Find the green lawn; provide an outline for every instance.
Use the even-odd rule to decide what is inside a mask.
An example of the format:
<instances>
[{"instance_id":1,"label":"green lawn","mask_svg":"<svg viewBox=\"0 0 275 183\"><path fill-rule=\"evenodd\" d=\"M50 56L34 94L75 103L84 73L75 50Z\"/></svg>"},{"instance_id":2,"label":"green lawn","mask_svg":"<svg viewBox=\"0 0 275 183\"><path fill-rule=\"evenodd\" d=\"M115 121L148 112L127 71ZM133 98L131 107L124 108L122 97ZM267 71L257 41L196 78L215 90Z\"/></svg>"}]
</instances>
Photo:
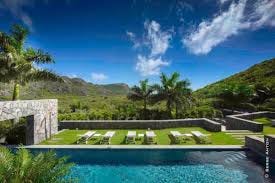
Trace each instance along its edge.
<instances>
[{"instance_id":1,"label":"green lawn","mask_svg":"<svg viewBox=\"0 0 275 183\"><path fill-rule=\"evenodd\" d=\"M264 117L262 118L258 118L253 120L260 123L262 123L264 125L263 134L275 134L275 127L272 127L271 123L271 119Z\"/></svg>"},{"instance_id":2,"label":"green lawn","mask_svg":"<svg viewBox=\"0 0 275 183\"><path fill-rule=\"evenodd\" d=\"M205 134L210 134L209 138L213 145L239 145L243 143L238 139L234 138L230 135L228 135L223 132L210 132L198 127L191 127L189 128L174 128L158 130L154 130L157 136L157 144L160 145L166 145L173 144L171 140L169 135L171 130L176 130L182 133L189 133L192 131L200 131ZM76 144L76 142L79 137L78 135L84 134L84 133L88 131L89 130L65 130L65 131L58 134L54 136L50 139L42 142L41 144L52 145L65 145ZM113 130L117 132L111 140L111 144L116 145L125 145L125 137L127 133L128 130ZM192 138L192 139L186 142L182 142L181 145L195 145L196 141ZM95 140L89 140L88 143L92 145L99 144L99 139ZM97 133L103 134L109 130L97 130L96 129ZM136 144L144 144L143 139L136 141ZM145 133L146 130L133 130L139 133Z\"/></svg>"}]
</instances>

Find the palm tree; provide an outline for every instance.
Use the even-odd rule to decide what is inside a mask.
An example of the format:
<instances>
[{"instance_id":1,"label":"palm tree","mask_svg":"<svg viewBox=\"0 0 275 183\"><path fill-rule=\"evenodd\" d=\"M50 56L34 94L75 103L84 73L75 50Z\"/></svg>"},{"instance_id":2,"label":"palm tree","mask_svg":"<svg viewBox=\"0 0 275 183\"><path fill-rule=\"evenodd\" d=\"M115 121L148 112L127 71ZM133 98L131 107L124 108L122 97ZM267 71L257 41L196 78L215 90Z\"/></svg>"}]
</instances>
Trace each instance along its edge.
<instances>
[{"instance_id":1,"label":"palm tree","mask_svg":"<svg viewBox=\"0 0 275 183\"><path fill-rule=\"evenodd\" d=\"M157 92L154 97L155 101L165 100L166 102L166 106L169 117L172 117L172 110L174 106L176 111L176 116L177 118L179 114L179 110L183 108L192 102L192 90L188 87L190 87L190 82L187 80L179 80L180 78L180 74L176 72L175 72L169 77L163 73L162 73L160 77L161 81L161 85L155 85L154 87L157 91Z\"/></svg>"},{"instance_id":2,"label":"palm tree","mask_svg":"<svg viewBox=\"0 0 275 183\"><path fill-rule=\"evenodd\" d=\"M141 81L140 82L140 86L136 86L136 85L132 87L129 94L128 95L128 99L132 100L133 101L143 101L143 118L146 119L147 119L147 105L151 98L152 94L154 91L153 87L149 85L148 84L148 79L146 79Z\"/></svg>"},{"instance_id":3,"label":"palm tree","mask_svg":"<svg viewBox=\"0 0 275 183\"><path fill-rule=\"evenodd\" d=\"M55 153L51 151L44 153L40 153L36 155L32 155L29 151L24 148L19 148L15 153L8 149L4 147L0 147L0 182L5 183L13 182L14 183L44 182L58 183L61 182L67 182L66 178L64 178L70 171L73 164L67 162L67 157L58 158Z\"/></svg>"},{"instance_id":4,"label":"palm tree","mask_svg":"<svg viewBox=\"0 0 275 183\"><path fill-rule=\"evenodd\" d=\"M19 89L20 85L24 85L29 82L32 81L48 80L55 81L62 81L61 77L50 71L45 69L40 69L35 66L35 64L45 64L54 63L54 61L51 56L51 55L39 49L38 50L30 47L25 49L25 42L27 37L29 33L28 29L19 25L15 25L11 27L10 35L0 31L0 82L11 82L14 84L13 95L12 100L19 100Z\"/></svg>"},{"instance_id":5,"label":"palm tree","mask_svg":"<svg viewBox=\"0 0 275 183\"><path fill-rule=\"evenodd\" d=\"M248 85L239 83L232 82L228 83L220 84L217 88L215 92L216 92L216 96L219 99L223 106L231 108L232 113L234 110L234 108L242 108L242 106L251 106L251 104L249 103L252 97L254 92L252 87Z\"/></svg>"},{"instance_id":6,"label":"palm tree","mask_svg":"<svg viewBox=\"0 0 275 183\"><path fill-rule=\"evenodd\" d=\"M266 86L261 84L257 84L255 87L255 93L252 100L252 103L257 105L258 110L259 110L259 106L262 104L267 103L265 102L271 101L271 99L275 97L275 87L271 85L272 86Z\"/></svg>"}]
</instances>

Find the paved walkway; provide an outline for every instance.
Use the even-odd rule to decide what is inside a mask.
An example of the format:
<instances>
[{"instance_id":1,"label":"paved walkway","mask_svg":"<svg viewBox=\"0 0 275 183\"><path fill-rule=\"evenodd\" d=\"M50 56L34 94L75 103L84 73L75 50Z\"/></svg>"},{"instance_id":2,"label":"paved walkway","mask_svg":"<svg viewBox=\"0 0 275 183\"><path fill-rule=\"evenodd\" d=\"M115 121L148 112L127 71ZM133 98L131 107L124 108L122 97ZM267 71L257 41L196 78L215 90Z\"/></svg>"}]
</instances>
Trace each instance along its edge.
<instances>
[{"instance_id":1,"label":"paved walkway","mask_svg":"<svg viewBox=\"0 0 275 183\"><path fill-rule=\"evenodd\" d=\"M224 132L229 135L233 136L233 137L238 139L242 141L243 143L245 140L245 136L252 135L252 136L256 136L262 138L265 136L262 133L254 132L246 130L225 130Z\"/></svg>"}]
</instances>

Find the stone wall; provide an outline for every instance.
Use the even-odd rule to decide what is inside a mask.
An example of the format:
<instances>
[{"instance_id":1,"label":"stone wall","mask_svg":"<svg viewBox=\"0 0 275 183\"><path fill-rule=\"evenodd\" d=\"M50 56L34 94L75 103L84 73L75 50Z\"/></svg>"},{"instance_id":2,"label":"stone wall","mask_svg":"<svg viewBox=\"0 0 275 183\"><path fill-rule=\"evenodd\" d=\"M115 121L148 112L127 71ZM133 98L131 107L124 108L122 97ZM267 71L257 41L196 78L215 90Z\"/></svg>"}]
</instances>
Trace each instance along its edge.
<instances>
[{"instance_id":1,"label":"stone wall","mask_svg":"<svg viewBox=\"0 0 275 183\"><path fill-rule=\"evenodd\" d=\"M266 156L266 152L268 147L268 154L269 158L273 161L275 161L275 135L265 135L264 138L260 138L255 136L246 136L245 139L245 146L250 149L250 150L259 154L263 156Z\"/></svg>"},{"instance_id":2,"label":"stone wall","mask_svg":"<svg viewBox=\"0 0 275 183\"><path fill-rule=\"evenodd\" d=\"M268 147L269 151L269 157L274 160L275 160L275 135L265 135L265 142L266 142L268 138L269 149Z\"/></svg>"},{"instance_id":3,"label":"stone wall","mask_svg":"<svg viewBox=\"0 0 275 183\"><path fill-rule=\"evenodd\" d=\"M229 130L248 130L256 132L262 132L263 130L263 125L264 124L253 121L252 121L253 119L262 117L275 118L275 114L274 112L264 111L263 112L247 113L235 115L226 116L226 129Z\"/></svg>"},{"instance_id":4,"label":"stone wall","mask_svg":"<svg viewBox=\"0 0 275 183\"><path fill-rule=\"evenodd\" d=\"M264 155L265 151L265 147L264 140L263 138L260 138L256 136L245 136L245 146L251 150L259 154Z\"/></svg>"},{"instance_id":5,"label":"stone wall","mask_svg":"<svg viewBox=\"0 0 275 183\"><path fill-rule=\"evenodd\" d=\"M37 144L55 134L58 132L58 121L57 117L58 113L58 101L55 99L49 99L45 100L28 100L10 101L6 101L0 102L0 122L5 120L16 119L23 117L27 117L26 138L26 144L29 145L33 144Z\"/></svg>"},{"instance_id":6,"label":"stone wall","mask_svg":"<svg viewBox=\"0 0 275 183\"><path fill-rule=\"evenodd\" d=\"M218 123L204 118L200 118L196 119L188 119L166 120L96 120L82 121L84 120L78 121L65 121L59 122L59 130L66 129L77 129L75 128L82 129L148 129L146 128L157 129L171 128L180 127L201 127L207 130L215 132L221 131L221 124Z\"/></svg>"},{"instance_id":7,"label":"stone wall","mask_svg":"<svg viewBox=\"0 0 275 183\"><path fill-rule=\"evenodd\" d=\"M229 130L248 130L256 132L262 132L263 130L263 124L261 123L256 122L249 120L244 119L233 116L227 116L226 119L226 129Z\"/></svg>"}]
</instances>

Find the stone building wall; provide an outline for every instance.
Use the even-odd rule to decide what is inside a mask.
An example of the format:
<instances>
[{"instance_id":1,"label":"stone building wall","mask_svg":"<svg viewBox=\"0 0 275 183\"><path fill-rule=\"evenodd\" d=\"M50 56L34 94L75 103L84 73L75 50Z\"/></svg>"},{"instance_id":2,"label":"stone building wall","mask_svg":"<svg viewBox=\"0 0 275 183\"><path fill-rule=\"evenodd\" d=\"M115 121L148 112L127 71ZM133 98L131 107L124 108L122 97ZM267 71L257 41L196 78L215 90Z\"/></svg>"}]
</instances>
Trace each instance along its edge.
<instances>
[{"instance_id":1,"label":"stone building wall","mask_svg":"<svg viewBox=\"0 0 275 183\"><path fill-rule=\"evenodd\" d=\"M221 124L205 118L199 118L197 119L187 119L165 120L86 120L88 121L82 120L75 120L65 121L59 122L59 130L66 129L77 129L75 128L82 129L148 129L146 128L157 129L171 128L180 127L201 127L207 130L215 132L221 131Z\"/></svg>"},{"instance_id":2,"label":"stone building wall","mask_svg":"<svg viewBox=\"0 0 275 183\"><path fill-rule=\"evenodd\" d=\"M58 101L55 99L48 99L44 100L28 100L10 101L6 101L0 102L0 122L5 120L16 119L23 117L27 117L26 140L26 144L29 145L33 144L37 144L55 134L58 132L58 121L57 117L58 113Z\"/></svg>"}]
</instances>

